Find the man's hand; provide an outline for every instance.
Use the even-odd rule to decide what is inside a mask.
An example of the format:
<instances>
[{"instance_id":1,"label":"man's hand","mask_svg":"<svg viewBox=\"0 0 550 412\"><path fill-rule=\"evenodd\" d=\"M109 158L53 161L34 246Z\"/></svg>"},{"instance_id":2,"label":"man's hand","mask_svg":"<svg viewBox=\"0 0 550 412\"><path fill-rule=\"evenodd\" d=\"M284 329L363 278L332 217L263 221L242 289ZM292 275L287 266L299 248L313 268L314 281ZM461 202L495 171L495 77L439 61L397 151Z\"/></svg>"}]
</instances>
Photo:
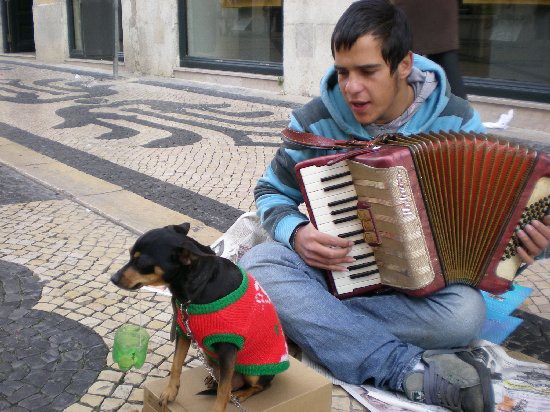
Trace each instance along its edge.
<instances>
[{"instance_id":1,"label":"man's hand","mask_svg":"<svg viewBox=\"0 0 550 412\"><path fill-rule=\"evenodd\" d=\"M354 261L353 257L347 256L353 246L353 242L344 239L319 232L311 223L297 229L294 240L294 249L307 264L314 267L334 271L343 271L347 269L339 264L350 263Z\"/></svg>"},{"instance_id":2,"label":"man's hand","mask_svg":"<svg viewBox=\"0 0 550 412\"><path fill-rule=\"evenodd\" d=\"M550 215L546 215L543 220L543 223L537 220L532 221L531 224L527 225L524 230L518 231L518 236L524 246L517 248L518 255L522 258L525 263L530 264L534 263L534 257L540 254L550 243Z\"/></svg>"}]
</instances>

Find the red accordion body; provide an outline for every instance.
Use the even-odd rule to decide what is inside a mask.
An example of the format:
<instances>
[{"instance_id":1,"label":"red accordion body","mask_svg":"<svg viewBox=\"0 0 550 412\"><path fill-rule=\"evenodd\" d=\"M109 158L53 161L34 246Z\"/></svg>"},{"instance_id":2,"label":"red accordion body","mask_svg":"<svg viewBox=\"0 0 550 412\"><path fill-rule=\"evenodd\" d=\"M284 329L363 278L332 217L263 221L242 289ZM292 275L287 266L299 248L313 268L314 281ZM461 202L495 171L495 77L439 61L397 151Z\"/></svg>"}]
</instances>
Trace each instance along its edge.
<instances>
[{"instance_id":1,"label":"red accordion body","mask_svg":"<svg viewBox=\"0 0 550 412\"><path fill-rule=\"evenodd\" d=\"M541 219L550 207L550 158L544 154L481 134L449 133L432 133L409 136L391 135L367 152L333 164L342 155L334 155L307 160L296 165L298 179L312 223L322 232L348 238L356 243L351 255L357 257L346 273L329 272L327 278L333 293L341 298L377 291L381 288L392 287L414 296L428 295L451 283L463 283L494 293L502 293L509 289L521 261L514 251L519 242L514 232L534 219Z\"/></svg>"}]
</instances>

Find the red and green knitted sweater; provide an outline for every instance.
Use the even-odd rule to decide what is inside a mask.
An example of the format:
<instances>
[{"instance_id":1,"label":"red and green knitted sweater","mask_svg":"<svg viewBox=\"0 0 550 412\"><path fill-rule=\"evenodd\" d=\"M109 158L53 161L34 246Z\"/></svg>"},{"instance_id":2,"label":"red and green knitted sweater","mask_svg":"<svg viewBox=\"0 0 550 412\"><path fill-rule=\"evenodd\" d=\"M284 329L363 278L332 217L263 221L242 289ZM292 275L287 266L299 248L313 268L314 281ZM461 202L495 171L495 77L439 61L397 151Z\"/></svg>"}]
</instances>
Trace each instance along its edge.
<instances>
[{"instance_id":1,"label":"red and green knitted sweater","mask_svg":"<svg viewBox=\"0 0 550 412\"><path fill-rule=\"evenodd\" d=\"M289 368L288 351L284 334L274 306L265 292L254 278L241 269L243 279L240 287L221 299L208 304L192 304L188 305L189 326L196 341L207 356L217 362L217 356L214 352L212 345L219 342L231 343L239 347L235 369L239 373L250 375L271 375L279 373ZM178 333L183 337L187 338L186 330L183 320L181 309L181 302L176 300Z\"/></svg>"}]
</instances>

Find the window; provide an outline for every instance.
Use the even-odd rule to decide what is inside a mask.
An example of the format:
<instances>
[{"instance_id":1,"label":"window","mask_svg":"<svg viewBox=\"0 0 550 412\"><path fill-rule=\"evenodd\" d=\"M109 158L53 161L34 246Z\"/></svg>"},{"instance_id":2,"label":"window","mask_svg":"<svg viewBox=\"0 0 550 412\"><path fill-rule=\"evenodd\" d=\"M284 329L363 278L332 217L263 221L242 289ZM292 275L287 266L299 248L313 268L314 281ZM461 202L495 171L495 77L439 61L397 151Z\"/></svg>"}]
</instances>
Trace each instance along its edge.
<instances>
[{"instance_id":1,"label":"window","mask_svg":"<svg viewBox=\"0 0 550 412\"><path fill-rule=\"evenodd\" d=\"M114 31L114 12L112 0L71 0L67 2L68 8L68 13L70 40L70 56L75 58L98 59L112 60L114 47L114 39L113 35ZM119 50L122 51L122 37L121 0L118 0L118 23L119 30L118 34L119 46Z\"/></svg>"},{"instance_id":2,"label":"window","mask_svg":"<svg viewBox=\"0 0 550 412\"><path fill-rule=\"evenodd\" d=\"M464 0L460 8L460 54L461 68L469 93L543 101L550 102L550 0Z\"/></svg>"},{"instance_id":3,"label":"window","mask_svg":"<svg viewBox=\"0 0 550 412\"><path fill-rule=\"evenodd\" d=\"M282 0L185 0L180 2L180 21L184 22L181 26L181 62L182 66L207 68L273 74L282 74Z\"/></svg>"}]
</instances>

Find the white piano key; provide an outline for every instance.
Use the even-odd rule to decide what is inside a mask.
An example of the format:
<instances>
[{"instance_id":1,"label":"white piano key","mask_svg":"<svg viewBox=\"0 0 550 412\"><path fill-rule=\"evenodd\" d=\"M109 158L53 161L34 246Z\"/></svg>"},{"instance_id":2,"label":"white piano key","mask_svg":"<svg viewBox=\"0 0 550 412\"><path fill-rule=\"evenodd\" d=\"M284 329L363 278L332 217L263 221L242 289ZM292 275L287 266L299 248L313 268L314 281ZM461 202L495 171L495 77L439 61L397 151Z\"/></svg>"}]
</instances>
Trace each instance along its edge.
<instances>
[{"instance_id":1,"label":"white piano key","mask_svg":"<svg viewBox=\"0 0 550 412\"><path fill-rule=\"evenodd\" d=\"M378 270L374 256L370 256L367 258L361 259L351 263L345 263L339 265L348 268L361 264L373 264L368 266L350 270L337 272L337 271L332 272L332 276L336 279L343 278L348 278L353 275L365 272L366 271Z\"/></svg>"},{"instance_id":2,"label":"white piano key","mask_svg":"<svg viewBox=\"0 0 550 412\"><path fill-rule=\"evenodd\" d=\"M340 221L343 219L351 219L348 222L352 219L359 221L358 218L357 213L354 209L353 211L343 213L336 215L327 215L329 214L322 215L314 214L316 222L319 226L328 222L333 222L339 225L342 225L346 222L336 223L334 222Z\"/></svg>"},{"instance_id":3,"label":"white piano key","mask_svg":"<svg viewBox=\"0 0 550 412\"><path fill-rule=\"evenodd\" d=\"M311 200L323 199L327 197L344 196L343 194L348 193L353 193L356 197L356 191L351 180L344 186L339 186L341 187L333 186L332 190L326 191L322 189L316 190L308 190L308 187L306 185L306 191L308 194L308 198ZM328 200L327 202L324 204L328 204Z\"/></svg>"},{"instance_id":4,"label":"white piano key","mask_svg":"<svg viewBox=\"0 0 550 412\"><path fill-rule=\"evenodd\" d=\"M316 218L323 216L331 216L338 217L343 214L336 214L332 215L331 213L335 211L342 210L349 208L353 208L353 213L357 214L356 210L357 204L357 200L354 200L331 207L324 205L317 205L314 211L314 214ZM347 213L349 212L344 212Z\"/></svg>"},{"instance_id":5,"label":"white piano key","mask_svg":"<svg viewBox=\"0 0 550 412\"><path fill-rule=\"evenodd\" d=\"M346 233L358 231L363 231L363 227L360 221L357 218L357 220L340 224L336 224L332 222L326 222L317 225L317 229L322 232L331 234L334 236L338 236Z\"/></svg>"},{"instance_id":6,"label":"white piano key","mask_svg":"<svg viewBox=\"0 0 550 412\"><path fill-rule=\"evenodd\" d=\"M342 281L335 282L336 290L338 294L343 294L352 292L356 289L376 285L381 283L380 274L373 274L371 276L359 279L354 279L356 280L351 279L349 280L355 281L350 283Z\"/></svg>"},{"instance_id":7,"label":"white piano key","mask_svg":"<svg viewBox=\"0 0 550 412\"><path fill-rule=\"evenodd\" d=\"M305 168L301 168L300 171L302 178L314 175L321 176L338 174L339 173L346 172L350 170L346 162L342 162L335 165L329 166L310 166Z\"/></svg>"},{"instance_id":8,"label":"white piano key","mask_svg":"<svg viewBox=\"0 0 550 412\"><path fill-rule=\"evenodd\" d=\"M314 203L319 200L322 200L324 205L326 205L333 201L344 199L351 197L357 196L357 194L354 187L351 185L328 192L318 191L310 193L308 191L308 197L310 204Z\"/></svg>"},{"instance_id":9,"label":"white piano key","mask_svg":"<svg viewBox=\"0 0 550 412\"><path fill-rule=\"evenodd\" d=\"M353 181L351 175L347 175L345 176L339 177L326 181L321 181L316 175L314 179L308 181L304 180L304 185L306 188L308 193L320 190L325 190L326 192L328 188L335 185L344 184L348 184L353 185Z\"/></svg>"}]
</instances>

